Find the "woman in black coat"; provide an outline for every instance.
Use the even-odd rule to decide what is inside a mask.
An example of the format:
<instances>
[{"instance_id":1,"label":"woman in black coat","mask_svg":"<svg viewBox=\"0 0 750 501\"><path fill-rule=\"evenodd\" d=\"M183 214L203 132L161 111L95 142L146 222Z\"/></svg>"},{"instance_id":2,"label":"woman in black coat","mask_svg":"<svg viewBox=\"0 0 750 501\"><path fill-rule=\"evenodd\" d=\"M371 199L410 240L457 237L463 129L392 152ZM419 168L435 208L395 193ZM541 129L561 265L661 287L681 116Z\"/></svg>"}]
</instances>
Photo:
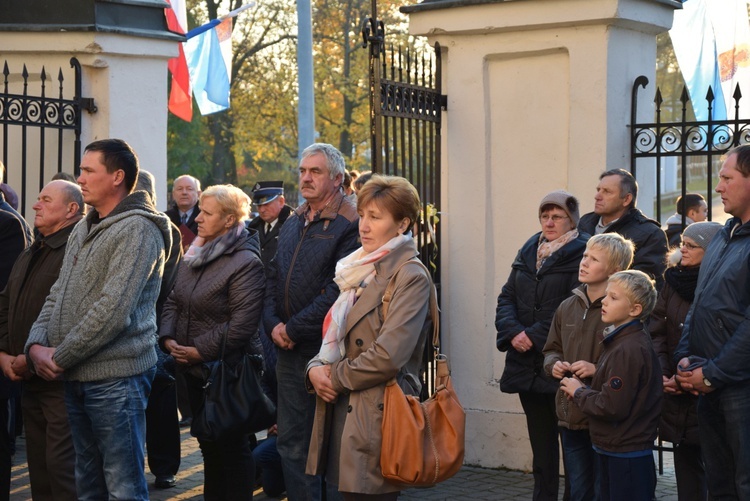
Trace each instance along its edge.
<instances>
[{"instance_id":1,"label":"woman in black coat","mask_svg":"<svg viewBox=\"0 0 750 501\"><path fill-rule=\"evenodd\" d=\"M519 251L513 264L509 279L500 292L496 313L497 347L501 352L507 352L504 371L500 382L501 392L518 393L524 410L533 454L534 501L557 500L559 479L559 452L557 418L555 408L555 395L559 383L545 374L543 367L543 350L555 310L578 283L578 270L588 236L578 234L579 205L575 196L563 191L556 191L545 196L539 205L539 215L542 231L532 236Z\"/></svg>"},{"instance_id":2,"label":"woman in black coat","mask_svg":"<svg viewBox=\"0 0 750 501\"><path fill-rule=\"evenodd\" d=\"M694 298L700 267L709 242L723 226L715 222L690 223L682 234L682 244L673 259L679 259L679 264L668 268L665 274L665 283L660 293L649 323L649 330L662 368L664 396L659 432L660 438L674 444L674 460L678 497L682 501L703 501L707 499L706 475L701 454L696 404L698 398L681 390L675 379L676 366L673 361L674 353L681 338L683 325Z\"/></svg>"}]
</instances>

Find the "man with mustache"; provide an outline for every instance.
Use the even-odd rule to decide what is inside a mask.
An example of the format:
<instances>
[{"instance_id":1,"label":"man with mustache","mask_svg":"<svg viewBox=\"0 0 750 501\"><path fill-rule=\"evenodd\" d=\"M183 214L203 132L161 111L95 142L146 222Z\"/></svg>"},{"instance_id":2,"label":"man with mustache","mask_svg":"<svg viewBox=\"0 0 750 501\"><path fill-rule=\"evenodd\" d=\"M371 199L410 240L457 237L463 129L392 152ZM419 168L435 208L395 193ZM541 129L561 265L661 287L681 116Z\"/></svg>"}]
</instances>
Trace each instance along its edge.
<instances>
[{"instance_id":1,"label":"man with mustache","mask_svg":"<svg viewBox=\"0 0 750 501\"><path fill-rule=\"evenodd\" d=\"M358 217L355 204L341 190L345 167L344 157L336 148L328 144L316 143L304 149L299 167L300 192L307 201L294 211L281 228L276 255L269 265L265 307L263 319L266 331L278 347L277 375L278 383L278 451L281 456L288 497L291 501L306 500L320 500L322 495L322 478L306 475L305 469L315 409L315 395L307 393L305 385L305 371L308 361L319 352L322 340L322 325L326 314L338 296L340 290L333 280L336 262L358 248ZM341 499L336 489L330 488L327 500Z\"/></svg>"}]
</instances>

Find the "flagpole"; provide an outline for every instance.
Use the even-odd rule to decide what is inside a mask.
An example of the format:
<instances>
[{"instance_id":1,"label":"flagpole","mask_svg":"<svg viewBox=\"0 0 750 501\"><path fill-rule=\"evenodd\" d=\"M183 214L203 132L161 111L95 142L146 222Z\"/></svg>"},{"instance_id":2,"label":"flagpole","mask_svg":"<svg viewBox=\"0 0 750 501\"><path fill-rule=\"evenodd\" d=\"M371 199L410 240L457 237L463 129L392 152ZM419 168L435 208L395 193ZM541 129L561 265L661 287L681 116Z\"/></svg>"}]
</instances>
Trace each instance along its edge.
<instances>
[{"instance_id":1,"label":"flagpole","mask_svg":"<svg viewBox=\"0 0 750 501\"><path fill-rule=\"evenodd\" d=\"M236 9L205 24L191 30L186 34L186 38L189 39L213 28L226 19L233 18L245 11L255 6L255 2L251 2Z\"/></svg>"},{"instance_id":2,"label":"flagpole","mask_svg":"<svg viewBox=\"0 0 750 501\"><path fill-rule=\"evenodd\" d=\"M312 25L311 4L310 0L297 0L298 31L297 50L299 95L298 104L298 155L301 159L301 154L304 149L315 142L315 118L314 85L312 49Z\"/></svg>"}]
</instances>

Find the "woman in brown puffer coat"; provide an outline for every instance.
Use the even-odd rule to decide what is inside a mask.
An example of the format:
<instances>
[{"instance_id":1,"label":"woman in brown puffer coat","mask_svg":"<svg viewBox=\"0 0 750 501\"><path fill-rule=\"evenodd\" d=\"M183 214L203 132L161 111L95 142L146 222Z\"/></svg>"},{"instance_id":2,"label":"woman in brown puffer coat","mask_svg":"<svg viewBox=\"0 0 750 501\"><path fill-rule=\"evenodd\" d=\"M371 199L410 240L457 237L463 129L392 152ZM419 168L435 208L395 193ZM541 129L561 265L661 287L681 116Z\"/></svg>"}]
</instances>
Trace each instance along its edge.
<instances>
[{"instance_id":1,"label":"woman in brown puffer coat","mask_svg":"<svg viewBox=\"0 0 750 501\"><path fill-rule=\"evenodd\" d=\"M217 185L204 190L200 200L200 213L196 219L198 223L198 235L186 253L180 266L174 287L163 309L160 336L161 347L174 357L187 382L189 401L194 414L198 413L203 402L203 380L202 363L220 359L222 338L226 334L225 360L230 364L245 351L262 356L262 347L258 335L258 325L262 311L265 276L260 256L259 239L255 230L248 231L243 223L249 216L249 199L245 193L232 185ZM204 496L206 500L252 500L254 480L254 467L248 434L240 433L226 436L216 441L198 440L204 459Z\"/></svg>"},{"instance_id":2,"label":"woman in brown puffer coat","mask_svg":"<svg viewBox=\"0 0 750 501\"><path fill-rule=\"evenodd\" d=\"M665 283L658 297L657 303L650 320L649 327L655 350L659 358L663 376L664 398L659 434L662 439L673 443L675 469L679 501L705 501L707 497L706 477L699 442L696 405L697 397L681 391L674 377L676 368L672 357L681 337L683 324L693 301L700 266L707 246L713 236L722 228L721 224L713 222L700 222L689 225L682 234L682 246L673 254L672 259L681 259L678 264L667 269L665 273Z\"/></svg>"}]
</instances>

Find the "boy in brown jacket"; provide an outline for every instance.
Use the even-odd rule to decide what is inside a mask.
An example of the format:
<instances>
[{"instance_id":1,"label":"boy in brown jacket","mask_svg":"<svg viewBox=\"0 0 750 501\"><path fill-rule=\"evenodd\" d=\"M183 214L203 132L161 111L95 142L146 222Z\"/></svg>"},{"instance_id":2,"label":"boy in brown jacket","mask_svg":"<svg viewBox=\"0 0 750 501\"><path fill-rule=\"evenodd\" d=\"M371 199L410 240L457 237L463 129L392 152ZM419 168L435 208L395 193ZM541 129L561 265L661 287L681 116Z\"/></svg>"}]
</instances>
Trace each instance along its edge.
<instances>
[{"instance_id":1,"label":"boy in brown jacket","mask_svg":"<svg viewBox=\"0 0 750 501\"><path fill-rule=\"evenodd\" d=\"M607 325L601 318L601 302L605 295L609 277L614 273L629 268L633 260L634 244L617 233L606 233L593 236L587 243L579 269L578 278L582 285L573 290L573 295L562 303L555 313L544 349L544 368L547 373L559 380L566 376L574 376L585 382L590 383L601 352L603 332ZM579 408L570 402L561 387L556 395L556 409L564 453L565 471L570 483L570 501L589 501L598 499L595 487L598 483L597 455L592 446L587 418Z\"/></svg>"},{"instance_id":2,"label":"boy in brown jacket","mask_svg":"<svg viewBox=\"0 0 750 501\"><path fill-rule=\"evenodd\" d=\"M601 479L600 498L604 501L651 501L656 481L652 448L661 412L662 387L660 365L642 321L649 316L655 305L657 294L652 280L641 271L630 270L616 273L610 277L605 298L602 302L602 320L613 327L606 328L601 356L590 387L586 386L577 378L566 377L561 380L561 388L588 417L592 444L596 452Z\"/></svg>"}]
</instances>

